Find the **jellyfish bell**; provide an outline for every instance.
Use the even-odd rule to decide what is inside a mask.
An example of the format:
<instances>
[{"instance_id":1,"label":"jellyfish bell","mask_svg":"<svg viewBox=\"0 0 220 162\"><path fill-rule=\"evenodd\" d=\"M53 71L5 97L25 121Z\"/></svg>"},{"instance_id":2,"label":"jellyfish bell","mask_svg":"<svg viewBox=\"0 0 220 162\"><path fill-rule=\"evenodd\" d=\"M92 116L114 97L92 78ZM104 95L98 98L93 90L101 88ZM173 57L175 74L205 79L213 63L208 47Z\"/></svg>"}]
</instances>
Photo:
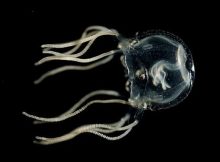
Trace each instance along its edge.
<instances>
[{"instance_id":1,"label":"jellyfish bell","mask_svg":"<svg viewBox=\"0 0 220 162\"><path fill-rule=\"evenodd\" d=\"M130 96L129 101L133 107L155 110L168 108L174 106L186 98L190 91L192 87L193 82L195 75L194 66L192 56L190 51L183 41L175 35L166 32L159 31L155 32L151 32L138 34L136 38L132 40L126 40L127 42L122 41L119 47L121 48L124 54L124 63L126 68L128 79L129 84Z\"/></svg>"}]
</instances>

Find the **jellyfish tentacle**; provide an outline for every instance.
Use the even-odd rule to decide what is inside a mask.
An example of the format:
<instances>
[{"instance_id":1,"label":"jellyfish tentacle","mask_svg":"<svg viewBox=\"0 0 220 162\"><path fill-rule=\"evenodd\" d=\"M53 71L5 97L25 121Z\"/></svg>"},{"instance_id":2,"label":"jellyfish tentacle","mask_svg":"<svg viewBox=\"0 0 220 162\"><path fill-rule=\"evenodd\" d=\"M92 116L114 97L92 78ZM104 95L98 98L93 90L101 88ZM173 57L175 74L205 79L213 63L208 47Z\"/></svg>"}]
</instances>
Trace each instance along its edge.
<instances>
[{"instance_id":1,"label":"jellyfish tentacle","mask_svg":"<svg viewBox=\"0 0 220 162\"><path fill-rule=\"evenodd\" d=\"M95 26L91 26L87 27L83 33L82 34L81 38L73 42L76 42L84 38L86 38L86 36L90 36L95 34L93 33L97 33L99 31L104 31L102 32L106 31L110 31L115 32L118 36L118 32L115 30L109 30L108 28L101 26L97 26L97 25ZM44 47L44 45L42 45L43 50L48 50L52 48L50 47ZM80 46L79 47L74 47L76 48L74 52L80 47L81 46L80 45L76 45L76 46ZM61 44L67 44L65 43L58 43ZM56 44L51 44L54 45L58 45Z\"/></svg>"},{"instance_id":2,"label":"jellyfish tentacle","mask_svg":"<svg viewBox=\"0 0 220 162\"><path fill-rule=\"evenodd\" d=\"M134 122L128 125L123 127L119 125L117 127L109 129L109 130L102 129L98 128L94 130L88 131L88 132L99 136L107 140L118 140L126 136L132 129L132 128L138 124L138 120L135 120ZM119 131L126 131L121 134L117 136L109 136L105 134L107 134L116 132Z\"/></svg>"},{"instance_id":3,"label":"jellyfish tentacle","mask_svg":"<svg viewBox=\"0 0 220 162\"><path fill-rule=\"evenodd\" d=\"M84 43L97 38L101 36L107 35L116 36L119 34L111 30L107 30L109 31L101 31L93 35L86 37L82 39L76 40L78 41L73 41L65 43L51 44L44 44L40 46L43 48L63 48L75 46L75 45Z\"/></svg>"},{"instance_id":4,"label":"jellyfish tentacle","mask_svg":"<svg viewBox=\"0 0 220 162\"><path fill-rule=\"evenodd\" d=\"M65 71L72 70L84 71L85 70L90 70L97 67L107 63L111 61L112 60L114 56L112 55L109 56L103 59L88 65L84 66L80 66L72 65L62 66L49 71L44 74L38 79L34 81L34 84L38 84L42 82L45 79L51 76L61 73Z\"/></svg>"},{"instance_id":5,"label":"jellyfish tentacle","mask_svg":"<svg viewBox=\"0 0 220 162\"><path fill-rule=\"evenodd\" d=\"M79 135L83 133L91 133L99 136L105 139L110 140L116 140L120 139L124 137L130 132L132 128L138 124L138 121L136 120L131 123L127 125L118 127L118 128L109 124L90 124L81 126L66 134L62 136L53 138L49 138L36 136L36 141L33 142L35 143L45 145L53 144L69 140L74 138ZM113 131L111 132L122 131L126 131L121 134L120 135L111 137L97 131L96 130L99 129L107 129ZM128 117L126 121L129 119Z\"/></svg>"},{"instance_id":6,"label":"jellyfish tentacle","mask_svg":"<svg viewBox=\"0 0 220 162\"><path fill-rule=\"evenodd\" d=\"M51 54L54 56L49 56L44 58L40 60L36 63L34 64L37 65L42 64L42 63L54 60L66 60L73 61L81 63L87 63L95 61L107 56L114 54L120 51L121 53L121 50L112 50L110 51L91 58L83 59L77 58L85 54L89 49L93 43L98 37L102 36L106 36L108 35L117 37L119 35L117 31L115 30L111 30L101 26L92 26L88 28L84 31L84 32L79 40L74 41L66 43L54 44L45 44L41 46L43 49L43 53ZM71 47L73 46L74 48L66 52L62 53L57 52L50 49L57 48L62 48ZM79 52L74 54L80 47L83 43L87 43L85 42L89 43ZM87 32L91 30L96 30L89 33Z\"/></svg>"},{"instance_id":7,"label":"jellyfish tentacle","mask_svg":"<svg viewBox=\"0 0 220 162\"><path fill-rule=\"evenodd\" d=\"M89 102L81 108L77 110L72 113L68 114L64 116L62 116L51 118L37 117L39 116L32 115L25 112L23 112L23 116L24 115L30 118L41 121L50 122L58 122L63 121L79 114L86 109L91 105L97 103L102 103L104 104L109 103L107 104L112 103L129 104L127 101L119 99L110 99L106 100L93 100Z\"/></svg>"},{"instance_id":8,"label":"jellyfish tentacle","mask_svg":"<svg viewBox=\"0 0 220 162\"><path fill-rule=\"evenodd\" d=\"M90 92L90 93L86 95L82 98L72 107L67 111L61 114L60 116L65 116L69 114L70 114L76 110L84 103L89 99L95 96L100 95L105 95L119 97L120 95L117 91L109 90L95 90L97 91Z\"/></svg>"},{"instance_id":9,"label":"jellyfish tentacle","mask_svg":"<svg viewBox=\"0 0 220 162\"><path fill-rule=\"evenodd\" d=\"M117 129L123 126L130 118L130 114L126 114L125 116L121 118L122 119L114 123L110 124L108 124L116 128ZM101 133L105 133L106 134L115 132L115 130L104 129L102 128L98 128L93 131L95 131Z\"/></svg>"},{"instance_id":10,"label":"jellyfish tentacle","mask_svg":"<svg viewBox=\"0 0 220 162\"><path fill-rule=\"evenodd\" d=\"M94 43L95 39L90 41L89 41L83 50L77 53L73 53L82 45L80 44L72 49L66 52L62 53L50 50L43 50L42 53L46 54L50 54L58 56L71 55L72 53L72 56L77 57L79 57L86 53L93 43Z\"/></svg>"},{"instance_id":11,"label":"jellyfish tentacle","mask_svg":"<svg viewBox=\"0 0 220 162\"><path fill-rule=\"evenodd\" d=\"M75 111L84 103L89 99L96 96L101 95L113 96L118 97L119 95L120 94L116 91L110 90L95 90L97 91L93 91L89 93L82 98L68 110L65 112L53 118L58 118L64 116L65 116L74 112ZM34 124L37 124L46 123L46 121L34 121Z\"/></svg>"},{"instance_id":12,"label":"jellyfish tentacle","mask_svg":"<svg viewBox=\"0 0 220 162\"><path fill-rule=\"evenodd\" d=\"M83 55L89 48L93 43L96 40L94 39L90 41L89 42L85 48L80 52L76 54L73 53L78 50L81 46L83 44L78 44L70 50L66 52L63 53L52 51L51 48L43 48L43 53L47 54L58 55L66 55L75 54L72 56L77 57L79 57ZM89 36L91 36L98 33L98 32L103 31L108 31L110 30L105 27L99 26L91 26L87 28L86 28L81 37L79 40L81 40ZM115 33L118 31L114 31Z\"/></svg>"},{"instance_id":13,"label":"jellyfish tentacle","mask_svg":"<svg viewBox=\"0 0 220 162\"><path fill-rule=\"evenodd\" d=\"M127 130L121 134L117 136L114 136L112 137L99 132L93 131L88 131L88 132L101 137L102 138L106 139L107 140L113 140L111 141L116 140L117 140L121 139L127 135L128 134L129 134L132 129L133 128L131 128Z\"/></svg>"},{"instance_id":14,"label":"jellyfish tentacle","mask_svg":"<svg viewBox=\"0 0 220 162\"><path fill-rule=\"evenodd\" d=\"M75 57L68 55L70 56L49 56L42 59L35 63L36 66L44 63L47 62L51 61L56 60L71 61L81 63L88 63L96 61L108 56L113 55L122 51L119 49L115 49L117 50L112 50L101 54L90 58L79 58Z\"/></svg>"},{"instance_id":15,"label":"jellyfish tentacle","mask_svg":"<svg viewBox=\"0 0 220 162\"><path fill-rule=\"evenodd\" d=\"M75 57L79 57L86 53L90 47L94 42L97 39L93 39L89 41L88 42L88 43L86 42L84 43L87 43L87 44L82 51L81 51L77 53L73 53L75 52L81 47L83 43L82 44L78 44L74 46L73 47L73 48L68 51L61 53L63 52L58 52L51 50L53 48L44 48L42 52L44 54L50 54L58 56L71 55ZM87 36L90 36L96 34L94 33L99 33L96 31L89 33L88 34L84 36L84 35L80 38L83 39Z\"/></svg>"}]
</instances>

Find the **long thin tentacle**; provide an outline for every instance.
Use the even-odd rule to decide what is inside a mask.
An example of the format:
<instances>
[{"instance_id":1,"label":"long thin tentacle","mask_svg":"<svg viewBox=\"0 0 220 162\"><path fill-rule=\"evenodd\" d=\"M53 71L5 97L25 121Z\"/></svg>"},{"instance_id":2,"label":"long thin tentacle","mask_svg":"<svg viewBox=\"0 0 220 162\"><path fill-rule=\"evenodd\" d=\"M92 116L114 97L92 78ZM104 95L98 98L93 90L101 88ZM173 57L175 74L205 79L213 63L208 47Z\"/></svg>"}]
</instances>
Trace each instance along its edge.
<instances>
[{"instance_id":1,"label":"long thin tentacle","mask_svg":"<svg viewBox=\"0 0 220 162\"><path fill-rule=\"evenodd\" d=\"M96 34L101 31L108 31L110 30L105 27L101 26L91 26L87 28L86 28L82 35L80 39L76 41L78 41L81 40L89 36L95 35ZM53 51L50 49L54 49L52 48L43 48L43 53L47 54L58 55L68 55L72 54L79 49L82 44L76 44L78 45L74 45L74 47L70 50L66 52L62 53ZM93 43L96 40L94 39L90 41L89 42L85 48L80 52L76 54L74 54L74 57L79 57L83 55L89 48ZM113 31L116 33L117 33L117 31Z\"/></svg>"},{"instance_id":2,"label":"long thin tentacle","mask_svg":"<svg viewBox=\"0 0 220 162\"><path fill-rule=\"evenodd\" d=\"M132 129L133 128L131 128L127 130L121 134L117 136L114 136L112 137L96 131L88 131L88 132L96 135L108 140L117 140L121 139L127 135L128 134L129 134Z\"/></svg>"},{"instance_id":3,"label":"long thin tentacle","mask_svg":"<svg viewBox=\"0 0 220 162\"><path fill-rule=\"evenodd\" d=\"M23 116L24 115L30 118L41 121L52 122L57 122L65 120L74 116L80 113L86 109L91 105L96 103L100 103L104 104L109 103L115 103L126 104L130 104L127 101L119 99L111 99L107 100L93 100L89 102L81 108L76 111L73 112L73 113L65 115L66 116L62 116L53 118L48 118L40 117L26 113L27 112L23 112Z\"/></svg>"},{"instance_id":4,"label":"long thin tentacle","mask_svg":"<svg viewBox=\"0 0 220 162\"><path fill-rule=\"evenodd\" d=\"M51 54L54 56L49 56L42 59L38 61L35 65L39 65L45 62L51 61L54 60L61 60L72 61L82 63L87 63L91 62L96 61L102 58L116 53L121 52L122 51L118 49L116 50L112 50L110 51L91 58L87 58L83 59L81 58L77 58L85 54L89 49L93 43L98 37L103 36L109 35L112 36L118 36L118 32L115 30L111 30L101 26L90 26L92 27L88 27L83 33L80 39L75 41L65 43L53 44L45 44L41 46L43 49L43 53ZM74 48L66 52L62 53L57 52L50 49L62 48L66 48L67 47L72 47ZM81 45L86 42L88 42L88 44L79 52L74 54L74 52L78 50Z\"/></svg>"},{"instance_id":5,"label":"long thin tentacle","mask_svg":"<svg viewBox=\"0 0 220 162\"><path fill-rule=\"evenodd\" d=\"M81 38L75 41L71 41L73 42L77 42L78 40L78 42L83 39L89 36L91 36L98 33L100 31L104 32L105 31L111 31L107 28L102 26L97 26L97 25L95 26L91 26L86 28L84 32L82 34ZM73 51L69 53L71 53L75 52L81 45L80 43L72 46L76 46L70 51ZM48 51L53 47L44 47L44 45L42 45L43 51ZM112 30L115 34L116 32L118 36L118 32L114 30ZM67 44L65 43L58 43L61 44ZM56 44L51 44L54 45L58 45Z\"/></svg>"},{"instance_id":6,"label":"long thin tentacle","mask_svg":"<svg viewBox=\"0 0 220 162\"><path fill-rule=\"evenodd\" d=\"M113 58L115 56L111 55L101 60L91 64L84 66L69 65L60 67L49 71L44 74L38 79L34 81L34 84L38 84L44 80L45 79L49 77L63 72L69 70L77 70L79 71L90 70L97 67L107 63L108 62L110 62Z\"/></svg>"},{"instance_id":7,"label":"long thin tentacle","mask_svg":"<svg viewBox=\"0 0 220 162\"><path fill-rule=\"evenodd\" d=\"M116 91L110 90L95 90L97 91L90 92L90 93L86 95L82 98L72 107L67 111L61 114L60 116L65 116L72 113L76 110L84 103L89 99L95 96L100 95L104 95L113 96L117 97L121 95Z\"/></svg>"},{"instance_id":8,"label":"long thin tentacle","mask_svg":"<svg viewBox=\"0 0 220 162\"><path fill-rule=\"evenodd\" d=\"M36 139L38 140L34 141L34 142L38 144L46 145L53 144L69 140L74 138L79 135L83 133L91 133L99 136L108 140L116 140L120 139L124 137L130 132L132 128L138 124L138 121L136 120L130 124L126 125L127 126L122 126L118 128L115 127L110 124L90 124L81 126L77 128L72 131L71 132L59 137L51 138L41 137L37 136ZM97 131L94 131L99 128L103 128L106 129L113 130L113 132L120 131L125 131L125 132L118 136L111 137Z\"/></svg>"},{"instance_id":9,"label":"long thin tentacle","mask_svg":"<svg viewBox=\"0 0 220 162\"><path fill-rule=\"evenodd\" d=\"M120 95L119 94L117 91L109 90L95 90L97 91L93 91L89 93L82 98L73 106L71 108L65 112L55 117L52 118L57 118L68 115L74 112L75 111L84 103L89 99L95 96L101 95L114 96L116 97ZM34 124L47 123L47 121L40 121L38 120L34 122Z\"/></svg>"},{"instance_id":10,"label":"long thin tentacle","mask_svg":"<svg viewBox=\"0 0 220 162\"><path fill-rule=\"evenodd\" d=\"M81 45L82 44L79 44L72 49L66 52L62 53L50 50L43 50L42 54L43 53L46 54L50 54L58 56L70 55L74 53ZM73 55L71 56L78 57L79 57L86 53L93 43L94 43L95 39L90 41L89 41L85 48L81 51L80 52Z\"/></svg>"},{"instance_id":11,"label":"long thin tentacle","mask_svg":"<svg viewBox=\"0 0 220 162\"><path fill-rule=\"evenodd\" d=\"M74 41L65 43L55 44L45 44L40 47L44 48L63 48L70 47L75 45L84 43L97 38L104 35L109 35L116 36L119 34L114 32L110 30L108 31L102 31L97 34L87 37L83 39L77 40L79 41Z\"/></svg>"},{"instance_id":12,"label":"long thin tentacle","mask_svg":"<svg viewBox=\"0 0 220 162\"><path fill-rule=\"evenodd\" d=\"M125 116L121 118L121 120L114 123L108 124L109 125L116 128L115 130L111 129L99 128L94 129L93 132L95 131L101 133L109 134L110 133L116 132L116 130L123 126L130 118L130 114L126 114Z\"/></svg>"},{"instance_id":13,"label":"long thin tentacle","mask_svg":"<svg viewBox=\"0 0 220 162\"><path fill-rule=\"evenodd\" d=\"M49 56L42 59L35 63L35 65L39 65L46 62L54 60L59 60L72 61L82 63L88 63L96 61L105 57L108 56L121 52L121 50L119 49L115 50L112 50L108 52L104 53L101 54L90 58L85 58L85 59L73 57L71 56Z\"/></svg>"}]
</instances>

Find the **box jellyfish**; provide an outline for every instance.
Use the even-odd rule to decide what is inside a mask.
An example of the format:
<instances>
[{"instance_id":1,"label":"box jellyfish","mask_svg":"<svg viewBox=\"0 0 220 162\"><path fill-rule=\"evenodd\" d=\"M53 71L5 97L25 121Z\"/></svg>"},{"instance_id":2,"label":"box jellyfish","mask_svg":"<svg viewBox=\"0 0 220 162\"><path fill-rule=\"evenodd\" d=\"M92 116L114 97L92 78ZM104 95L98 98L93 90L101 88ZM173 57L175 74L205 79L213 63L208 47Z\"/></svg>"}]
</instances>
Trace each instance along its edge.
<instances>
[{"instance_id":1,"label":"box jellyfish","mask_svg":"<svg viewBox=\"0 0 220 162\"><path fill-rule=\"evenodd\" d=\"M81 65L63 66L53 70L49 71L36 80L35 84L39 83L50 76L69 70L89 70L98 67L111 61L116 54L121 54L122 69L124 67L126 72L127 82L125 83L126 89L130 95L127 100L121 100L118 92L111 90L96 90L86 95L67 111L57 116L50 118L40 117L24 112L22 113L27 117L37 120L33 123L38 123L59 122L75 116L90 107L90 105L98 103L105 104L115 103L127 105L136 111L136 116L129 113L125 114L120 120L113 123L103 124L99 123L83 125L76 128L72 131L62 136L50 138L37 136L34 142L43 145L53 144L72 139L83 133L91 133L108 140L117 140L124 137L137 125L141 118L139 116L146 110L156 110L169 108L179 103L185 99L191 90L195 75L194 65L191 52L182 40L176 36L170 33L162 31L155 31L138 34L132 39L126 38L119 34L118 31L101 26L89 26L83 33L80 39L66 43L54 44L46 44L42 45L43 53L48 55L37 62L36 65L38 65L55 60L76 62ZM93 44L97 38L101 37L110 36L118 38L118 48L89 58L81 58L89 49ZM90 100L92 97L102 95L114 97L114 99L98 100ZM69 49L64 52L58 52L60 49Z\"/></svg>"}]
</instances>

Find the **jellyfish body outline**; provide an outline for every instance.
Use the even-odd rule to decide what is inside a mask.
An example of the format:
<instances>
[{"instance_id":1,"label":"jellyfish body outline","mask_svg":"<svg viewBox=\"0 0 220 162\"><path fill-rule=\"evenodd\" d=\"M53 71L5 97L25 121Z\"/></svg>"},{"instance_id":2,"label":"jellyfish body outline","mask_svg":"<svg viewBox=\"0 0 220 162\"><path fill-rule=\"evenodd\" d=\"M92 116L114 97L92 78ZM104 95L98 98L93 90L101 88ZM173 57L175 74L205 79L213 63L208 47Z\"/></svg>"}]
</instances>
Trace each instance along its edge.
<instances>
[{"instance_id":1,"label":"jellyfish body outline","mask_svg":"<svg viewBox=\"0 0 220 162\"><path fill-rule=\"evenodd\" d=\"M195 75L194 70L194 66L191 54L185 44L179 39L173 39L168 35L163 33L149 34L142 38L133 39L128 39L121 36L116 29L108 29L108 28L101 26L96 25L86 28L79 39L74 41L64 43L52 44L46 44L42 45L42 53L48 55L34 64L37 66L54 60L69 61L80 63L82 65L73 65L58 67L47 72L33 83L38 84L48 77L70 70L78 70L80 71L93 69L103 65L111 61L114 56L119 53L122 53L121 59L122 63L126 70L128 78L126 85L126 90L130 93L130 97L126 100L120 99L120 95L117 91L109 90L96 90L87 94L67 111L55 117L50 118L40 117L23 112L24 115L35 120L34 124L41 124L51 122L59 122L70 118L83 112L93 104L109 104L114 103L126 105L134 108L137 112L134 118L131 114L127 113L118 121L114 123L102 124L89 124L81 126L66 134L59 137L51 138L36 136L34 141L35 143L45 145L58 143L72 139L83 133L91 133L108 140L118 140L126 136L138 123L140 119L137 114L141 114L145 110L153 110L172 107L182 101L190 93ZM111 36L116 37L119 41L118 48L98 55L90 58L81 58L89 49L98 37ZM88 102L86 101L98 95L117 97L104 100L92 100ZM65 52L58 52L58 49L71 48ZM80 47L85 43L87 43L81 51L79 51ZM120 134L113 136L108 135L116 132Z\"/></svg>"}]
</instances>

